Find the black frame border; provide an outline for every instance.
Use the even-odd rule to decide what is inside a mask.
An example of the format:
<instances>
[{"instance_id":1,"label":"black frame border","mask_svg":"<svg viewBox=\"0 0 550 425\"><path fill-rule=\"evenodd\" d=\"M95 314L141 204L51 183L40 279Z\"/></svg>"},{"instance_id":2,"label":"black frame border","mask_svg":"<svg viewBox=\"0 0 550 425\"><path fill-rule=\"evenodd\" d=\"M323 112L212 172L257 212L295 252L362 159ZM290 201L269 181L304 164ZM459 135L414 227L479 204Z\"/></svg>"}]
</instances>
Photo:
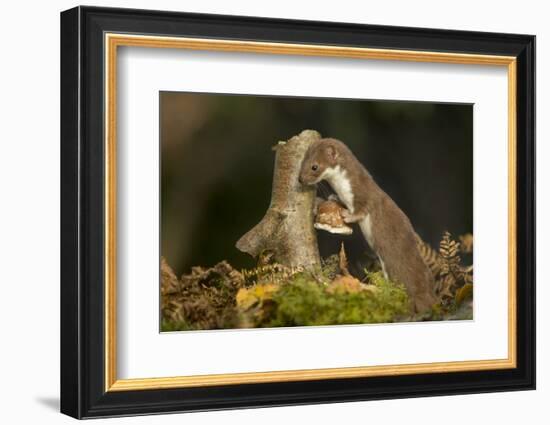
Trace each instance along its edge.
<instances>
[{"instance_id":1,"label":"black frame border","mask_svg":"<svg viewBox=\"0 0 550 425\"><path fill-rule=\"evenodd\" d=\"M126 9L86 7L80 6L61 13L61 412L76 418L83 418L284 405L291 405L535 389L535 36L526 35L365 25ZM289 382L152 390L105 392L104 379L104 174L104 32L109 32L306 44L514 56L517 62L517 367L513 369Z\"/></svg>"}]
</instances>

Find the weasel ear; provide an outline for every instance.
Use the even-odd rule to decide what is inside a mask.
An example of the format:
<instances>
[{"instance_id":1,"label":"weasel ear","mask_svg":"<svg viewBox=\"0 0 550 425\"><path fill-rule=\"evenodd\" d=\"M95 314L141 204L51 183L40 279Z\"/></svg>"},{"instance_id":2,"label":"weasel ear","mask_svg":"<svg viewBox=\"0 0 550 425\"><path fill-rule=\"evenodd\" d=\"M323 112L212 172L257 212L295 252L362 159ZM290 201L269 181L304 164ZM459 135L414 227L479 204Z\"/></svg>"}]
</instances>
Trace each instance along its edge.
<instances>
[{"instance_id":1,"label":"weasel ear","mask_svg":"<svg viewBox=\"0 0 550 425\"><path fill-rule=\"evenodd\" d=\"M326 148L326 152L328 157L332 160L334 160L338 157L338 153L336 149L333 145L328 145Z\"/></svg>"}]
</instances>

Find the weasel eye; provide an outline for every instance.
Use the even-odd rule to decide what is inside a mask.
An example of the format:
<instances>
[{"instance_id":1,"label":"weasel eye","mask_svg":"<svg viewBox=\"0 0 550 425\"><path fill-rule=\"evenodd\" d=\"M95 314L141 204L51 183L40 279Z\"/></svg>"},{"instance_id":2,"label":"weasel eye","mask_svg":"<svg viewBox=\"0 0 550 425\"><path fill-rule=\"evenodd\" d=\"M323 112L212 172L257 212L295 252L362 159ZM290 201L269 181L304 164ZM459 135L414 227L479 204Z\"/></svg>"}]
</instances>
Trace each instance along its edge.
<instances>
[{"instance_id":1,"label":"weasel eye","mask_svg":"<svg viewBox=\"0 0 550 425\"><path fill-rule=\"evenodd\" d=\"M318 165L316 164L314 166L313 164L311 168L313 171L317 171L318 167Z\"/></svg>"}]
</instances>

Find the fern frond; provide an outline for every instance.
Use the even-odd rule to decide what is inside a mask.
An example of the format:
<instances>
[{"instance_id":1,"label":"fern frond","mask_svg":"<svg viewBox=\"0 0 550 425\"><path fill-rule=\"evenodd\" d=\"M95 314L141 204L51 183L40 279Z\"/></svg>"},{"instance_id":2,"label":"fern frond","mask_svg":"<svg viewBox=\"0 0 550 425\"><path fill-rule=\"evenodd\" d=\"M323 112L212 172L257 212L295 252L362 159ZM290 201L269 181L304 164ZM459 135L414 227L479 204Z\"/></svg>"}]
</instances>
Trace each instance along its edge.
<instances>
[{"instance_id":1,"label":"fern frond","mask_svg":"<svg viewBox=\"0 0 550 425\"><path fill-rule=\"evenodd\" d=\"M434 289L443 304L451 302L455 297L456 292L465 286L473 284L473 266L462 266L460 254L466 252L462 247L462 244L452 238L450 232L446 231L443 235L438 250L433 249L430 245L426 243L417 235L417 245L421 256L432 273L435 283ZM471 240L473 244L473 236Z\"/></svg>"},{"instance_id":2,"label":"fern frond","mask_svg":"<svg viewBox=\"0 0 550 425\"><path fill-rule=\"evenodd\" d=\"M461 260L459 254L460 248L460 244L451 238L451 234L447 231L443 234L443 238L440 243L439 251L441 259L441 275L447 275L451 274L455 276L460 272L460 262Z\"/></svg>"},{"instance_id":3,"label":"fern frond","mask_svg":"<svg viewBox=\"0 0 550 425\"><path fill-rule=\"evenodd\" d=\"M416 235L417 246L420 254L423 260L430 270L433 276L435 277L440 274L441 268L441 261L439 253L435 250L428 244L421 239L420 236Z\"/></svg>"}]
</instances>

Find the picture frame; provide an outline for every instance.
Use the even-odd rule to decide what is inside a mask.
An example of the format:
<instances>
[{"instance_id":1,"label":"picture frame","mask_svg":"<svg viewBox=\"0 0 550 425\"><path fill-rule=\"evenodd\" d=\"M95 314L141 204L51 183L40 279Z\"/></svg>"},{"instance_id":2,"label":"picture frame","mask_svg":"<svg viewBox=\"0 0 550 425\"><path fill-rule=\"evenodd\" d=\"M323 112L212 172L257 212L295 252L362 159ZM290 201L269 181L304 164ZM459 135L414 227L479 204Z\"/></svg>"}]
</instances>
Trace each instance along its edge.
<instances>
[{"instance_id":1,"label":"picture frame","mask_svg":"<svg viewBox=\"0 0 550 425\"><path fill-rule=\"evenodd\" d=\"M83 418L305 404L535 389L535 36L427 29L153 11L88 7L81 6L61 12L61 412L76 418ZM117 230L117 201L120 189L117 185L117 121L121 113L116 96L120 73L116 66L119 48L130 46L157 49L177 49L247 54L251 53L300 57L350 58L408 63L481 65L501 67L507 71L508 115L508 200L507 211L496 212L507 217L508 229L507 335L508 357L500 359L470 360L371 366L258 371L254 372L120 379L117 373L117 333Z\"/></svg>"}]
</instances>

